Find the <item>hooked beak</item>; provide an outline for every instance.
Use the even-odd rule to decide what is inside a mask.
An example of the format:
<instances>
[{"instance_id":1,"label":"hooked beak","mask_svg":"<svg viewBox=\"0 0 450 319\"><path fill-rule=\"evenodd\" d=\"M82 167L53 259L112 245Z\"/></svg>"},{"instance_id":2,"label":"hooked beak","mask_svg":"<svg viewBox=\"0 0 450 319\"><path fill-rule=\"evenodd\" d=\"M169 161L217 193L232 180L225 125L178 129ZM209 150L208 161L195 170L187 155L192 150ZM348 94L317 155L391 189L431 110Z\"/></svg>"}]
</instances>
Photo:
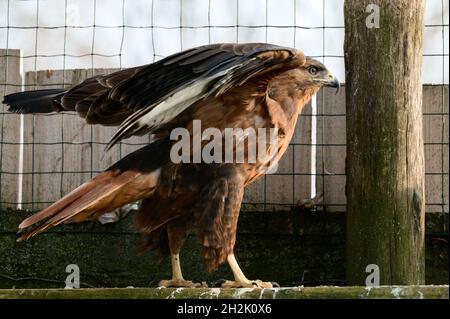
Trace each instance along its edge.
<instances>
[{"instance_id":1,"label":"hooked beak","mask_svg":"<svg viewBox=\"0 0 450 319\"><path fill-rule=\"evenodd\" d=\"M339 92L340 87L340 83L337 77L336 77L331 74L329 74L328 77L328 79L324 81L324 85L331 87L333 87L337 89L336 94Z\"/></svg>"}]
</instances>

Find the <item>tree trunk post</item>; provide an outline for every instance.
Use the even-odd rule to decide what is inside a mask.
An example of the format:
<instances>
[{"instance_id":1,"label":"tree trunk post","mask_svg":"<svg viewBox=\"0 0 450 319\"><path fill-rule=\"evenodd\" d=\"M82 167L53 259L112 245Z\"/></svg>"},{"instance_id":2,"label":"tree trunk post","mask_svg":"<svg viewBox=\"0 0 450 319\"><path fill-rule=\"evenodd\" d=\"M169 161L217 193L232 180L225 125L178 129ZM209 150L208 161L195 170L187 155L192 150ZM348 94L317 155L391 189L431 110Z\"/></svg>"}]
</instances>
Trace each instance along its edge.
<instances>
[{"instance_id":1,"label":"tree trunk post","mask_svg":"<svg viewBox=\"0 0 450 319\"><path fill-rule=\"evenodd\" d=\"M425 198L424 183L424 153L422 119L422 92L421 75L423 32L424 0L345 0L345 22L346 107L347 147L346 170L347 176L346 192L347 200L347 277L349 285L378 284L376 278L371 281L379 270L379 285L408 285L425 284L424 229Z\"/></svg>"}]
</instances>

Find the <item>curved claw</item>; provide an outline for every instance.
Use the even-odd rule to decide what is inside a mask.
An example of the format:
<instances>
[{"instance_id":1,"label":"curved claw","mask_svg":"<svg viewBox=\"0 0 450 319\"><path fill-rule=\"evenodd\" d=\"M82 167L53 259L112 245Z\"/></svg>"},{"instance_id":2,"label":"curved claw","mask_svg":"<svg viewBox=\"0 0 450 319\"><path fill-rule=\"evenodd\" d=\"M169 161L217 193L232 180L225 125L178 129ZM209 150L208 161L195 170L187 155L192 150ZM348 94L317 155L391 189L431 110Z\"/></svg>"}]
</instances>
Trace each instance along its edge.
<instances>
[{"instance_id":1,"label":"curved claw","mask_svg":"<svg viewBox=\"0 0 450 319\"><path fill-rule=\"evenodd\" d=\"M166 288L171 287L175 287L194 288L207 288L207 287L206 283L202 282L203 283L195 283L191 281L182 279L172 279L170 280L162 280L158 283L158 287L164 287Z\"/></svg>"},{"instance_id":2,"label":"curved claw","mask_svg":"<svg viewBox=\"0 0 450 319\"><path fill-rule=\"evenodd\" d=\"M271 282L271 283L274 289L275 288L280 288L281 286L276 282Z\"/></svg>"},{"instance_id":3,"label":"curved claw","mask_svg":"<svg viewBox=\"0 0 450 319\"><path fill-rule=\"evenodd\" d=\"M230 281L226 280L222 285L221 284L222 288L273 288L273 286L271 282L264 282L260 280L237 281Z\"/></svg>"}]
</instances>

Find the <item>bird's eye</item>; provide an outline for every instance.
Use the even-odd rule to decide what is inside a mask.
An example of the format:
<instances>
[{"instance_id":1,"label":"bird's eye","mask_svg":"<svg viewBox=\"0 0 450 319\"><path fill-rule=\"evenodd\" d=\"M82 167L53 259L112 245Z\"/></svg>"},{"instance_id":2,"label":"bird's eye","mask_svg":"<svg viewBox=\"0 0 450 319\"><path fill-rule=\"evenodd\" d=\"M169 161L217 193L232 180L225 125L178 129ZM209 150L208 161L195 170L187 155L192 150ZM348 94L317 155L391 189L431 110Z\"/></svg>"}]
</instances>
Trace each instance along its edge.
<instances>
[{"instance_id":1,"label":"bird's eye","mask_svg":"<svg viewBox=\"0 0 450 319\"><path fill-rule=\"evenodd\" d=\"M317 68L313 67L310 67L309 69L309 73L312 75L316 75L317 73Z\"/></svg>"}]
</instances>

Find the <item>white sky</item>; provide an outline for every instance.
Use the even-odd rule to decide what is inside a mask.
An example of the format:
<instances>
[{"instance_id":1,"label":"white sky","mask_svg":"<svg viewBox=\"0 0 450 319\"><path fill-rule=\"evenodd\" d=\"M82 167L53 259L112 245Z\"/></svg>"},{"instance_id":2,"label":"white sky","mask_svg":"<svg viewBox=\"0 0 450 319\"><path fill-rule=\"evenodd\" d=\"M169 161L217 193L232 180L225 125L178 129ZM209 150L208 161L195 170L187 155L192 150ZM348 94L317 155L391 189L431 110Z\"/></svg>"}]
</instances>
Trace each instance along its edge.
<instances>
[{"instance_id":1,"label":"white sky","mask_svg":"<svg viewBox=\"0 0 450 319\"><path fill-rule=\"evenodd\" d=\"M343 42L344 37L343 20L343 0L213 0L67 0L67 11L65 0L40 0L37 11L37 0L0 0L0 48L23 49L25 71L47 69L105 67L127 67L149 63L154 60L189 47L216 42L266 42L295 47L312 56L325 56L325 65L344 81ZM449 0L426 0L425 32L424 55L424 83L448 83L449 49ZM92 51L110 57L89 56ZM339 28L322 29L323 25ZM293 28L294 25L314 29ZM269 14L266 22L266 1ZM68 55L65 59L61 56L64 52ZM94 1L96 4L94 22ZM121 9L125 2L123 15ZM266 25L275 27L256 27ZM122 29L122 25L131 26ZM180 29L180 24L187 28ZM92 28L94 24L101 27ZM237 23L242 27L236 28Z\"/></svg>"}]
</instances>

